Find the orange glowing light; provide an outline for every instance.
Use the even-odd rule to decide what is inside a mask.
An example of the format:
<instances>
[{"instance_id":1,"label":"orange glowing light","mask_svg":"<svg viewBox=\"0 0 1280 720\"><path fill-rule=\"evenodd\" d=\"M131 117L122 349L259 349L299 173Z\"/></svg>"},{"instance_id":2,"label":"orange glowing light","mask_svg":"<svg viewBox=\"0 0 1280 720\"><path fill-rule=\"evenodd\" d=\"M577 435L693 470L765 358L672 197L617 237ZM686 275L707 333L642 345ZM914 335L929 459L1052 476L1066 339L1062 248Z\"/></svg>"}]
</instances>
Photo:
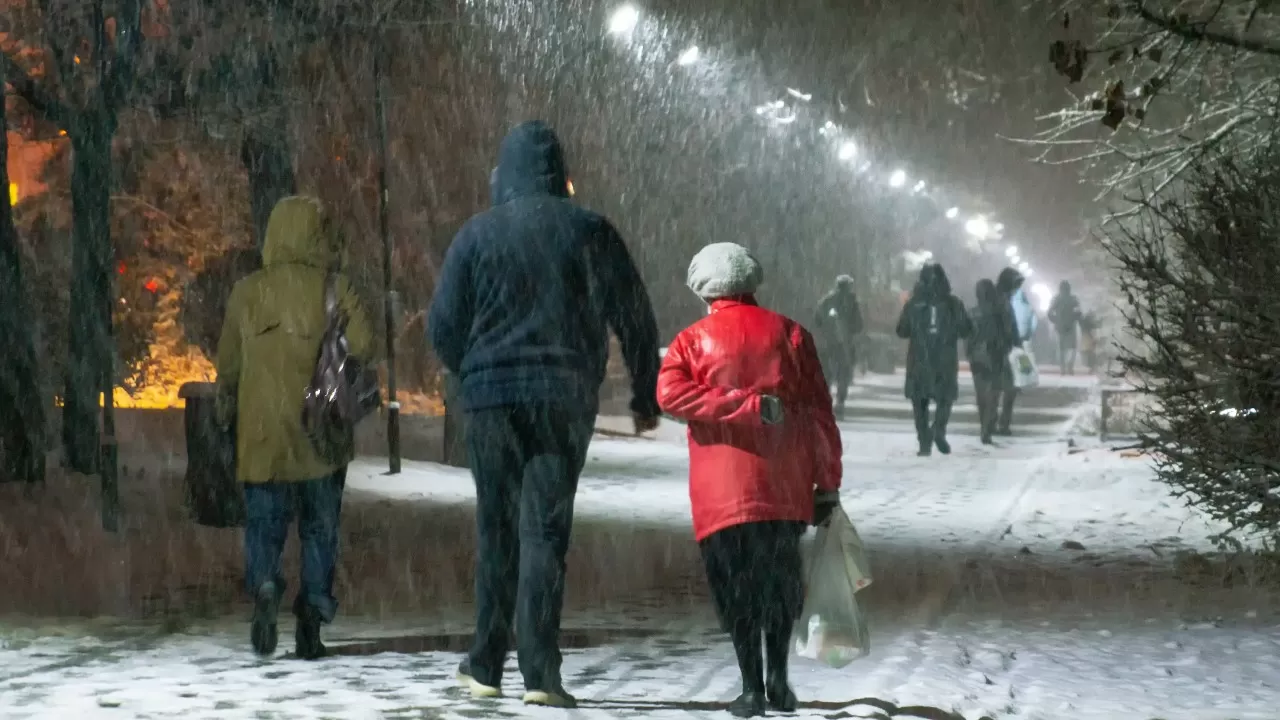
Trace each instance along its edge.
<instances>
[{"instance_id":1,"label":"orange glowing light","mask_svg":"<svg viewBox=\"0 0 1280 720\"><path fill-rule=\"evenodd\" d=\"M160 286L157 280L152 278L145 283L144 288L149 292L153 294L159 292Z\"/></svg>"},{"instance_id":2,"label":"orange glowing light","mask_svg":"<svg viewBox=\"0 0 1280 720\"><path fill-rule=\"evenodd\" d=\"M575 197L576 193L575 187L573 182L570 178L567 182L567 190L570 197Z\"/></svg>"}]
</instances>

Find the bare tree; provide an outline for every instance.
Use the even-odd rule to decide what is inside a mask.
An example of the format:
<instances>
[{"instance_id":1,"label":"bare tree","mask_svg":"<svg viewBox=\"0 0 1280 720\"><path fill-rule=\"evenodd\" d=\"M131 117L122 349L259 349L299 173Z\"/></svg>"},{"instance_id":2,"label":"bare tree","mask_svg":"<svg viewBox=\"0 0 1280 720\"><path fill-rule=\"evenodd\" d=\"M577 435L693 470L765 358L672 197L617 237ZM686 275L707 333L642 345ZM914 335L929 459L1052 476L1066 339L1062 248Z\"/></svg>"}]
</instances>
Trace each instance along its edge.
<instances>
[{"instance_id":1,"label":"bare tree","mask_svg":"<svg viewBox=\"0 0 1280 720\"><path fill-rule=\"evenodd\" d=\"M7 132L0 139L0 337L5 339L0 345L0 481L34 482L43 479L45 470L45 443L46 420L35 347L35 322L26 293L28 286L24 274L22 253L12 211L7 170L8 146ZM0 96L0 131L7 130L8 122L4 98ZM0 89L5 85L4 65L0 63Z\"/></svg>"},{"instance_id":2,"label":"bare tree","mask_svg":"<svg viewBox=\"0 0 1280 720\"><path fill-rule=\"evenodd\" d=\"M1168 190L1204 157L1219 150L1246 161L1268 146L1280 115L1280 4L1268 0L1048 0L1038 7L1061 18L1062 36L1049 47L1049 61L1074 89L1068 106L1039 116L1045 128L1033 137L1017 140L1035 149L1038 162L1080 165L1088 178L1100 186L1099 198L1124 196L1139 188L1158 196Z\"/></svg>"},{"instance_id":3,"label":"bare tree","mask_svg":"<svg viewBox=\"0 0 1280 720\"><path fill-rule=\"evenodd\" d=\"M1194 162L1179 185L1160 197L1143 196L1133 214L1111 225L1102 243L1116 263L1126 328L1132 341L1122 346L1119 361L1156 401L1144 423L1143 442L1153 451L1158 475L1189 503L1228 526L1228 532L1263 532L1273 541L1280 538L1280 453L1274 440L1280 430L1280 291L1274 282L1274 269L1280 261L1280 149L1268 149L1245 161L1214 151Z\"/></svg>"},{"instance_id":4,"label":"bare tree","mask_svg":"<svg viewBox=\"0 0 1280 720\"><path fill-rule=\"evenodd\" d=\"M11 88L40 116L64 129L72 147L73 231L68 359L63 398L63 439L68 467L91 474L99 470L98 396L103 392L108 399L108 421L113 375L113 346L111 336L113 246L110 233L110 199L112 183L112 143L117 127L119 110L125 103L134 80L141 42L144 0L94 0L87 2L14 3L7 9L13 25L19 30L0 54Z\"/></svg>"}]
</instances>

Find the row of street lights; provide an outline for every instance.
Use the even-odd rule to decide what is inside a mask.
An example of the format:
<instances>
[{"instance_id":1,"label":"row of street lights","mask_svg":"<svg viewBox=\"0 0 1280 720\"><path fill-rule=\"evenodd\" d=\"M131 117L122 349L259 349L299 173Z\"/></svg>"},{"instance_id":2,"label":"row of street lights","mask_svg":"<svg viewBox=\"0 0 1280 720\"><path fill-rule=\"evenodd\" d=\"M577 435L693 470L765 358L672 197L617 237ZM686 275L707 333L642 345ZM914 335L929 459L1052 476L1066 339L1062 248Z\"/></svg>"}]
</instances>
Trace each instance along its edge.
<instances>
[{"instance_id":1,"label":"row of street lights","mask_svg":"<svg viewBox=\"0 0 1280 720\"><path fill-rule=\"evenodd\" d=\"M856 172L865 173L871 169L871 162L860 159L860 148L856 142L842 135L841 129L832 121L827 121L819 131L820 135L832 137L836 142L836 156L839 161L856 165ZM609 34L621 37L630 37L641 24L641 12L635 5L628 3L617 8L609 17L607 28ZM963 221L963 230L978 241L978 245L1003 239L1004 225L990 220L983 214L974 214ZM764 120L775 126L785 126L798 122L799 114L784 100L776 100L757 106L754 112ZM911 179L905 169L897 168L887 174L887 185L894 190L907 190ZM1024 277L1029 278L1034 274L1030 264L1021 257L1016 247L1010 245L1006 250L1006 256ZM702 59L702 50L696 45L692 45L677 54L676 64L683 66L693 66ZM924 196L937 201L938 197L929 193L929 185L918 177L908 190L914 195ZM808 104L812 99L812 94L787 87L787 94L795 101ZM951 206L943 213L948 220L959 221L962 211L958 206ZM1036 290L1044 283L1033 286L1033 294L1040 295Z\"/></svg>"}]
</instances>

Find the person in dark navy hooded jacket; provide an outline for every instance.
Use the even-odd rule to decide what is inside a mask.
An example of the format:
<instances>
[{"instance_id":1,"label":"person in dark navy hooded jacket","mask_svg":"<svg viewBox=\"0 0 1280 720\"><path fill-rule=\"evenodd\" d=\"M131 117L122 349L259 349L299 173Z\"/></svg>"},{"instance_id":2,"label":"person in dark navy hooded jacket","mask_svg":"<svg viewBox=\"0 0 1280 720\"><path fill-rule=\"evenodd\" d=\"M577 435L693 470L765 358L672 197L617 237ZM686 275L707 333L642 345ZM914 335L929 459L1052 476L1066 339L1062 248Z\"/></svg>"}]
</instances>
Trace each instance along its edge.
<instances>
[{"instance_id":1,"label":"person in dark navy hooded jacket","mask_svg":"<svg viewBox=\"0 0 1280 720\"><path fill-rule=\"evenodd\" d=\"M605 378L610 328L616 334L633 383L631 408L637 433L655 429L660 414L655 389L660 363L656 323L644 284L619 234L605 217L572 204L563 150L552 128L536 120L515 127L503 141L490 185L495 206L466 222L449 248L427 319L429 338L443 364L460 379L462 409L467 415L467 447L477 493L476 633L472 649L458 670L459 681L476 697L498 696L513 620L527 704L573 707L576 701L562 687L558 643L564 587L565 559L573 516L574 497L598 409L599 388Z\"/></svg>"}]
</instances>

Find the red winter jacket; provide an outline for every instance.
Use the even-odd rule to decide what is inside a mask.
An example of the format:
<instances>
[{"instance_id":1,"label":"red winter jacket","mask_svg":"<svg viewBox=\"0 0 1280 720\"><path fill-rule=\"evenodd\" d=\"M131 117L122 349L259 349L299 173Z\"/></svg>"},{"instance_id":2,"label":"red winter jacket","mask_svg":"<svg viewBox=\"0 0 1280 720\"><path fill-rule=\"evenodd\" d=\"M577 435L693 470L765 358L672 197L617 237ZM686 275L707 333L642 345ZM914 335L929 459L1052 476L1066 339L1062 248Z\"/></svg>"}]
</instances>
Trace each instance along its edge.
<instances>
[{"instance_id":1,"label":"red winter jacket","mask_svg":"<svg viewBox=\"0 0 1280 720\"><path fill-rule=\"evenodd\" d=\"M749 522L777 520L813 521L815 489L834 492L841 486L842 450L829 393L811 336L799 323L759 306L749 297L714 300L709 315L681 332L668 347L659 376L657 394L663 411L688 423L690 462L690 494L695 535L698 541L726 527ZM761 418L760 395L780 397L785 415L781 425L765 425Z\"/></svg>"}]
</instances>

